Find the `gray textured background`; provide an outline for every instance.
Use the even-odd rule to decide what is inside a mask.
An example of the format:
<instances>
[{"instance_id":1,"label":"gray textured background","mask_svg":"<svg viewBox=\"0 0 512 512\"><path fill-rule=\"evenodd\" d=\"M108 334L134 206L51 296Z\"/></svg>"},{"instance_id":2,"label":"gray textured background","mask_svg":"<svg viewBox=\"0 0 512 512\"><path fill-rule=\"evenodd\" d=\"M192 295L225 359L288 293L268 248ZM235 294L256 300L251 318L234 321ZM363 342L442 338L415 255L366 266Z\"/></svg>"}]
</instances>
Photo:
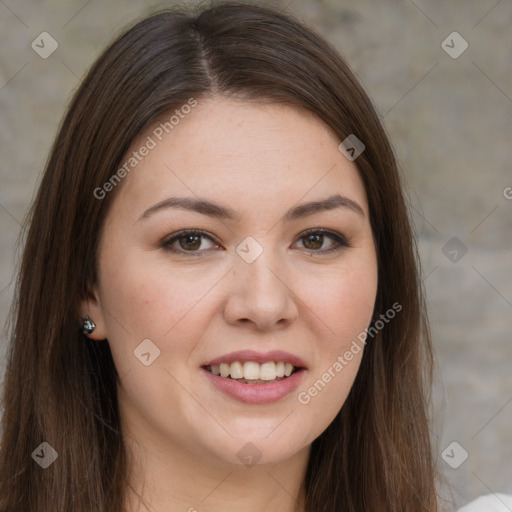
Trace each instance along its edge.
<instances>
[{"instance_id":1,"label":"gray textured background","mask_svg":"<svg viewBox=\"0 0 512 512\"><path fill-rule=\"evenodd\" d=\"M501 492L512 493L512 341L512 141L512 0L414 0L355 1L335 0L297 0L273 4L285 5L328 37L348 60L375 103L394 144L404 175L418 239L438 364L435 398L436 427L432 433L438 445L439 467L451 484L456 507L482 494ZM116 33L135 18L172 2L74 0L70 1L0 0L0 104L1 122L0 227L0 322L4 323L12 296L16 260L15 243L67 102L90 64ZM33 40L45 30L59 43L58 50L44 60L30 47ZM455 30L470 46L457 58L450 57L440 45ZM440 455L453 441L458 443L445 457L454 466L465 449L470 457L455 470ZM7 335L3 329L0 342L2 376ZM468 250L464 257L456 246L446 245L453 236ZM448 38L447 43L456 51L462 46Z\"/></svg>"}]
</instances>

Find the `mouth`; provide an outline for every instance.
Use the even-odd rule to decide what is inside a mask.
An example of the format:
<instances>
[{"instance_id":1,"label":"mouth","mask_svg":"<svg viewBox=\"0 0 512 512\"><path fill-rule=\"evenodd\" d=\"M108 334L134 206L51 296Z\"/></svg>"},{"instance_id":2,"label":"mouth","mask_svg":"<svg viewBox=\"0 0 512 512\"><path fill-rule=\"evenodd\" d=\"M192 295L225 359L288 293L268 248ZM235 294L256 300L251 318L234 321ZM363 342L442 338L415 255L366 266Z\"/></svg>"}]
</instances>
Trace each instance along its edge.
<instances>
[{"instance_id":1,"label":"mouth","mask_svg":"<svg viewBox=\"0 0 512 512\"><path fill-rule=\"evenodd\" d=\"M294 392L304 379L308 369L302 359L291 353L278 350L262 353L252 350L243 350L220 356L201 365L200 369L212 386L232 399L247 404L267 404L284 399Z\"/></svg>"},{"instance_id":2,"label":"mouth","mask_svg":"<svg viewBox=\"0 0 512 512\"><path fill-rule=\"evenodd\" d=\"M285 361L268 361L263 363L259 363L255 361L235 361L230 363L226 362L218 364L204 365L202 368L214 375L219 377L236 381L242 384L257 385L262 385L276 383L287 379L304 368L295 366L291 362Z\"/></svg>"}]
</instances>

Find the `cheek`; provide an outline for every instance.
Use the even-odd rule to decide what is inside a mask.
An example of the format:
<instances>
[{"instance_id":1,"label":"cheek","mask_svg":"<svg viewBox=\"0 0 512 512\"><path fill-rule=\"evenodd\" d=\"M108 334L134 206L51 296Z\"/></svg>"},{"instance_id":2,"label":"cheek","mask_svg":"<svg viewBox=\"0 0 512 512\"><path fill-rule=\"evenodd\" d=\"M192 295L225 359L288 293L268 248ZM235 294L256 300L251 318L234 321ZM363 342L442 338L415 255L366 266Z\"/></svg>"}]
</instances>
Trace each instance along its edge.
<instances>
[{"instance_id":1,"label":"cheek","mask_svg":"<svg viewBox=\"0 0 512 512\"><path fill-rule=\"evenodd\" d=\"M371 252L364 257L358 257L349 262L338 272L323 276L311 276L305 283L304 294L307 288L314 290L306 304L313 312L315 339L314 368L297 396L298 401L304 408L304 414L315 412L317 429L325 428L337 414L345 401L356 377L364 350L364 332L370 323L374 307L377 288L377 270L375 257Z\"/></svg>"},{"instance_id":2,"label":"cheek","mask_svg":"<svg viewBox=\"0 0 512 512\"><path fill-rule=\"evenodd\" d=\"M178 272L155 261L148 262L145 255L136 255L118 263L111 259L109 264L105 265L101 289L105 309L112 312L111 318L107 318L107 330L112 333L119 332L120 325L136 339L150 338L163 339L168 334L186 324L186 318L201 300L207 290L211 289L217 280L215 275L188 270L184 272Z\"/></svg>"},{"instance_id":3,"label":"cheek","mask_svg":"<svg viewBox=\"0 0 512 512\"><path fill-rule=\"evenodd\" d=\"M377 274L376 267L369 261L368 264L355 265L351 267L323 278L311 277L306 285L314 293L303 291L310 298L305 302L313 311L325 335L319 341L324 340L324 353L330 353L341 348L354 339L369 325L372 316L377 290Z\"/></svg>"},{"instance_id":4,"label":"cheek","mask_svg":"<svg viewBox=\"0 0 512 512\"><path fill-rule=\"evenodd\" d=\"M183 362L188 360L203 332L207 329L215 310L211 303L211 293L227 269L208 269L190 268L177 270L158 258L149 258L147 253L135 252L121 261L113 257L105 258L101 276L101 291L107 337L119 375L131 374L133 378L145 369L165 367L174 372L182 372ZM148 368L142 366L144 361L137 358L137 354L146 354L148 346L156 357ZM151 387L158 388L157 382L149 383L158 377L152 373L150 378L144 376L144 389Z\"/></svg>"},{"instance_id":5,"label":"cheek","mask_svg":"<svg viewBox=\"0 0 512 512\"><path fill-rule=\"evenodd\" d=\"M305 423L308 418L314 418L314 422L310 424L308 439L314 439L330 424L342 407L351 389L358 372L364 350L363 334L370 322L373 311L377 284L376 274L368 266L363 273L349 272L335 279L326 280L323 284L322 293L317 293L308 305L313 309L317 318L315 332L315 365L303 386L298 390L297 397L299 412Z\"/></svg>"}]
</instances>

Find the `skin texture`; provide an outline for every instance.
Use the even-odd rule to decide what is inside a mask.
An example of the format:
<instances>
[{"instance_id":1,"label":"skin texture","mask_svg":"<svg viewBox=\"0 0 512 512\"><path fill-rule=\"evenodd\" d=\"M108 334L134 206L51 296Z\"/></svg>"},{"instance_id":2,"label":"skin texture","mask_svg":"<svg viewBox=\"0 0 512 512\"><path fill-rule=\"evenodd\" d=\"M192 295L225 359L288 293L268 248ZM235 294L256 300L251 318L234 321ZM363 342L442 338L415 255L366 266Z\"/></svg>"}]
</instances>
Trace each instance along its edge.
<instances>
[{"instance_id":1,"label":"skin texture","mask_svg":"<svg viewBox=\"0 0 512 512\"><path fill-rule=\"evenodd\" d=\"M339 139L314 115L285 106L214 97L198 99L198 105L144 157L119 186L102 233L98 259L99 278L87 308L97 327L91 337L108 340L120 378L118 389L123 435L136 464L129 479L152 511L180 510L219 511L301 510L296 500L306 467L311 442L322 433L342 407L358 371L362 350L307 404L300 403L296 395L314 384L370 323L377 289L377 263L365 190L355 165L338 151ZM251 405L234 400L217 390L199 368L209 360L230 352L249 349L257 351L283 350L301 357L308 366L298 389L276 403ZM241 220L218 219L183 209L166 208L140 219L145 210L170 197L205 198L236 210ZM361 205L364 215L347 208L336 208L289 222L282 219L289 209L303 203L325 199L338 192ZM337 245L330 236L310 241L301 234L309 228L321 228L343 234L353 246L328 253L321 252ZM172 245L182 255L164 250L162 241L182 229L204 230L210 236L187 242L186 236ZM248 263L235 252L238 245L250 235L264 250L253 263ZM160 349L160 356L146 367L133 353L143 339L149 339ZM262 457L252 468L242 465L236 453L249 441L257 447ZM134 141L127 158L145 142L153 127ZM135 510L136 501L129 499L126 510Z\"/></svg>"}]
</instances>

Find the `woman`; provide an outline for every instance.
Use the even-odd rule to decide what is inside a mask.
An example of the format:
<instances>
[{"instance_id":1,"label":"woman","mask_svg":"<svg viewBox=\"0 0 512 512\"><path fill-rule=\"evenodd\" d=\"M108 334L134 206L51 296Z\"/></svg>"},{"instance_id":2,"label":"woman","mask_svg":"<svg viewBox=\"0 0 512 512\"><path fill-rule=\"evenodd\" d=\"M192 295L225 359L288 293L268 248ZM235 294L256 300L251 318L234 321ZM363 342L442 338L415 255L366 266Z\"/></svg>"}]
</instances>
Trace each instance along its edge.
<instances>
[{"instance_id":1,"label":"woman","mask_svg":"<svg viewBox=\"0 0 512 512\"><path fill-rule=\"evenodd\" d=\"M412 235L394 155L371 102L343 60L328 43L286 14L256 5L227 3L195 12L166 11L142 20L124 33L98 58L73 98L56 139L33 207L19 280L15 325L5 381L0 477L0 508L3 512L179 510L231 511L437 511L435 462L429 434L428 396L432 367L432 353Z\"/></svg>"}]
</instances>

